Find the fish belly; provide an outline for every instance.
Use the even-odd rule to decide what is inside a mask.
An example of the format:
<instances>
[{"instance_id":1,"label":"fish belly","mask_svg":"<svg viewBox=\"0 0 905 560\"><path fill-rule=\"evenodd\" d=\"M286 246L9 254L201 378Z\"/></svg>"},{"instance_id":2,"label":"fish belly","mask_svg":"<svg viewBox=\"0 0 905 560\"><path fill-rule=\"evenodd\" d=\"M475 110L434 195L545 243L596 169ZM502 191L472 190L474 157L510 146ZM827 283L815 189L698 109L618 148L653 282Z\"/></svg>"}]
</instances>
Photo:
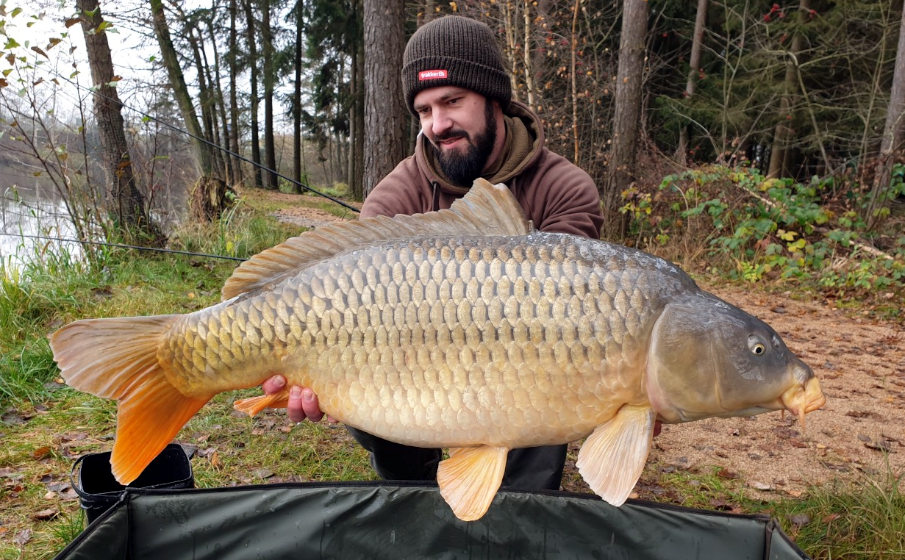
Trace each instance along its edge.
<instances>
[{"instance_id":1,"label":"fish belly","mask_svg":"<svg viewBox=\"0 0 905 560\"><path fill-rule=\"evenodd\" d=\"M344 253L305 269L270 289L248 294L185 317L159 353L183 391L205 393L256 385L273 372L285 373L292 383L313 387L324 410L341 421L385 438L411 445L457 447L480 444L519 447L569 441L580 438L612 416L624 403L645 403L642 378L651 326L669 290L681 289L682 281L645 262L647 255L601 247L581 238L538 233L527 236L408 239Z\"/></svg>"}]
</instances>

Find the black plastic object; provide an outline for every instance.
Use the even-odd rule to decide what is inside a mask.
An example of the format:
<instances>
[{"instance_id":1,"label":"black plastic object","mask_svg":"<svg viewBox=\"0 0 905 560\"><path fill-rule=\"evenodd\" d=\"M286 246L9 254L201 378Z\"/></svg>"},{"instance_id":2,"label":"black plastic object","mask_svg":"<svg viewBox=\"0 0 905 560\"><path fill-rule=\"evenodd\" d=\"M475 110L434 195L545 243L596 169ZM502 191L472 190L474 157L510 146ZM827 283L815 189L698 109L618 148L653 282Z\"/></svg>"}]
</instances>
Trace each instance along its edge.
<instances>
[{"instance_id":1,"label":"black plastic object","mask_svg":"<svg viewBox=\"0 0 905 560\"><path fill-rule=\"evenodd\" d=\"M79 497L81 506L86 512L88 523L92 522L121 499L127 487L117 482L112 474L110 462L111 451L84 455L78 458L73 465L71 476L73 488ZM180 445L170 443L146 468L137 479L130 484L128 488L171 489L188 489L194 487L194 479L190 461Z\"/></svg>"},{"instance_id":2,"label":"black plastic object","mask_svg":"<svg viewBox=\"0 0 905 560\"><path fill-rule=\"evenodd\" d=\"M807 558L768 516L727 514L630 500L617 509L595 496L554 492L536 493L500 491L483 519L467 523L455 518L435 487L386 483L301 483L192 490L126 490L125 497L58 554L57 560L131 559L201 560L268 559L529 559L669 559L798 560Z\"/></svg>"}]
</instances>

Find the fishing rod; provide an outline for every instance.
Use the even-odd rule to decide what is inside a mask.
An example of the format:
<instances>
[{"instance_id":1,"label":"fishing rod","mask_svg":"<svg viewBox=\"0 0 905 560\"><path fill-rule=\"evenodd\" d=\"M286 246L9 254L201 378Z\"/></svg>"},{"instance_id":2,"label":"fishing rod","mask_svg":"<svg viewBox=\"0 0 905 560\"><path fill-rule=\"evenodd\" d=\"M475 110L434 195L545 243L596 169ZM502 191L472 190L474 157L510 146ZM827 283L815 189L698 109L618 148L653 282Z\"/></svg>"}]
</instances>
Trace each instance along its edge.
<instances>
[{"instance_id":1,"label":"fishing rod","mask_svg":"<svg viewBox=\"0 0 905 560\"><path fill-rule=\"evenodd\" d=\"M85 241L77 239L26 234L17 234L0 232L0 235L12 237L16 237L59 242L70 242L74 243L136 250L193 256L219 259L243 262L247 260L246 258L236 257L179 250L163 248L147 247L127 244L85 240Z\"/></svg>"}]
</instances>

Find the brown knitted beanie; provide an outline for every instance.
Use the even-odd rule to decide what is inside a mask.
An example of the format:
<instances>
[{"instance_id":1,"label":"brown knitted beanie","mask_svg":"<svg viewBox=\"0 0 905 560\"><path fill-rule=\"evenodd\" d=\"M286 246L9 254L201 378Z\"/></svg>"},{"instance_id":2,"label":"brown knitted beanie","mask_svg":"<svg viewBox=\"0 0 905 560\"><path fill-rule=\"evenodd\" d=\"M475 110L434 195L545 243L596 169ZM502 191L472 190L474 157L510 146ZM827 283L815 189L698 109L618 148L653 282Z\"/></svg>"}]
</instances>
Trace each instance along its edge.
<instances>
[{"instance_id":1,"label":"brown knitted beanie","mask_svg":"<svg viewBox=\"0 0 905 560\"><path fill-rule=\"evenodd\" d=\"M416 31L409 40L404 51L402 73L403 89L407 106L414 114L413 99L420 90L442 86L456 86L468 89L499 101L505 110L511 101L511 81L503 66L501 52L491 29L483 23L461 16L445 16L427 23Z\"/></svg>"}]
</instances>

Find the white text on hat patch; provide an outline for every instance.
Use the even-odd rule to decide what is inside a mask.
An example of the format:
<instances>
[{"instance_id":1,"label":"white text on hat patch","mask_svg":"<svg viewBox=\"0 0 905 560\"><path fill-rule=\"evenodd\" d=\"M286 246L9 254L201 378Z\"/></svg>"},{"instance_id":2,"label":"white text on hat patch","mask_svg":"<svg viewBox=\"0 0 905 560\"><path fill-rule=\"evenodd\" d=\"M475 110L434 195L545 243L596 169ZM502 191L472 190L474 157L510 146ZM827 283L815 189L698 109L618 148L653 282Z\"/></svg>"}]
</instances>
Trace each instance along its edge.
<instances>
[{"instance_id":1,"label":"white text on hat patch","mask_svg":"<svg viewBox=\"0 0 905 560\"><path fill-rule=\"evenodd\" d=\"M419 72L418 77L419 81L422 81L438 79L444 79L448 77L448 73L447 70L441 69L437 69L433 70L426 70Z\"/></svg>"}]
</instances>

